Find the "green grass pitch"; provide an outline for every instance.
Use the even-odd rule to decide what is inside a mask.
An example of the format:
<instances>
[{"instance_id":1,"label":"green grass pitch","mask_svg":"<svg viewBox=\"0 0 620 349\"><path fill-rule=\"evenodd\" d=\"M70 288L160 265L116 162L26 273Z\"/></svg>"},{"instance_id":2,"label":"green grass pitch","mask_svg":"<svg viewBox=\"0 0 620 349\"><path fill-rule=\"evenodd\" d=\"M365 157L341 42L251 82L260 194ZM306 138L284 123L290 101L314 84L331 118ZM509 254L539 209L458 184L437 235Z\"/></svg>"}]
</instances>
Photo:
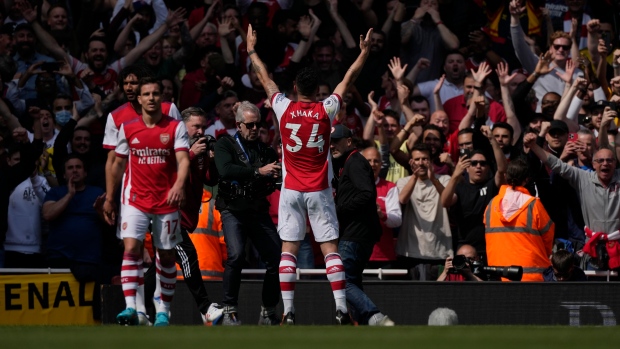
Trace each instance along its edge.
<instances>
[{"instance_id":1,"label":"green grass pitch","mask_svg":"<svg viewBox=\"0 0 620 349\"><path fill-rule=\"evenodd\" d=\"M13 349L41 348L52 349L82 349L167 348L171 349L232 348L236 349L281 348L298 349L302 348L321 349L333 348L346 349L446 348L453 349L483 348L518 349L553 348L569 349L574 348L618 348L620 341L620 332L617 327L571 327L515 326L457 326L447 327L401 326L389 328L317 326L273 327L242 326L233 328L228 327L176 326L165 328L106 326L80 327L28 326L0 326L0 348Z\"/></svg>"}]
</instances>

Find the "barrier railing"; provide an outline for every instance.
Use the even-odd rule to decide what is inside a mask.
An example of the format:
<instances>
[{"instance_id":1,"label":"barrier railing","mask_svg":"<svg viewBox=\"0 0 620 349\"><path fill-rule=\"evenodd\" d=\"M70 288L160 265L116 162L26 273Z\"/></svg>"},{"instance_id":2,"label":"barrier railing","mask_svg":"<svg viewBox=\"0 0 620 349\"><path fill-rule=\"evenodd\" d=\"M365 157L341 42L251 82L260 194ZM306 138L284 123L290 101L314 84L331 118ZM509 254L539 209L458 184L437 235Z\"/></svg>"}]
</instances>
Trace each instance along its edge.
<instances>
[{"instance_id":1,"label":"barrier railing","mask_svg":"<svg viewBox=\"0 0 620 349\"><path fill-rule=\"evenodd\" d=\"M5 274L14 274L18 273L27 274L44 274L71 273L70 269L46 268L0 268L0 275ZM408 271L405 269L365 269L362 274L369 275L377 275L380 280L382 280L384 276L392 275L399 276L407 275ZM605 277L609 283L611 277L618 277L618 272L614 271L598 271L586 270L584 272L586 276ZM325 269L301 269L297 268L297 279L299 280L301 275L325 275L326 273ZM244 269L241 274L250 275L265 274L265 269Z\"/></svg>"},{"instance_id":2,"label":"barrier railing","mask_svg":"<svg viewBox=\"0 0 620 349\"><path fill-rule=\"evenodd\" d=\"M0 268L0 274L10 274L21 273L25 274L34 273L42 274L65 273L70 273L70 269L39 268L38 269L16 268ZM377 275L379 279L383 279L384 276L391 275L407 275L407 269L380 269L365 269L363 273L366 275ZM299 280L301 275L325 275L326 273L325 269L301 269L297 268L297 279ZM250 275L264 274L266 269L244 269L241 274Z\"/></svg>"}]
</instances>

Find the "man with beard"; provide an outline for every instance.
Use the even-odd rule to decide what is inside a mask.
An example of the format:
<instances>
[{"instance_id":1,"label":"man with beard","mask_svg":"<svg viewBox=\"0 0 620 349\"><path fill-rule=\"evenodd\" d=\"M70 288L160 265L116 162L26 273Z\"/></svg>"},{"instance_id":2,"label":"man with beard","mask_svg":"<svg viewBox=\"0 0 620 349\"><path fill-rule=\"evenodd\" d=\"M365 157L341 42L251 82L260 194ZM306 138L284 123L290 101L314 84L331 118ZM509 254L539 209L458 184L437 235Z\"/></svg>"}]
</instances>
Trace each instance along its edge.
<instances>
[{"instance_id":1,"label":"man with beard","mask_svg":"<svg viewBox=\"0 0 620 349\"><path fill-rule=\"evenodd\" d=\"M56 59L68 62L74 73L79 77L85 80L89 88L93 89L97 87L105 94L112 92L117 75L123 68L130 66L138 60L143 54L160 40L170 27L174 26L182 21L185 11L182 7L174 11L169 12L164 23L150 35L143 38L137 46L126 55L118 60L108 64L108 49L104 38L97 36L90 37L85 57L88 62L85 63L65 52L57 42L43 27L37 20L36 12L27 1L22 1L20 8L24 17L30 24L40 42L50 53Z\"/></svg>"},{"instance_id":2,"label":"man with beard","mask_svg":"<svg viewBox=\"0 0 620 349\"><path fill-rule=\"evenodd\" d=\"M412 19L404 22L401 26L401 43L403 46L403 51L400 57L411 57L407 63L412 67L421 58L429 59L429 69L419 75L418 81L427 81L439 78L440 74L440 58L444 53L444 48L448 50L457 50L459 47L459 39L448 28L440 18L438 0L421 0L419 6L416 10ZM417 81L412 80L413 84ZM434 106L430 109L434 110Z\"/></svg>"},{"instance_id":3,"label":"man with beard","mask_svg":"<svg viewBox=\"0 0 620 349\"><path fill-rule=\"evenodd\" d=\"M481 131L487 138L493 149L497 170L494 176L490 176L492 169L491 164L487 159L485 153L475 150L468 155L461 155L449 183L441 194L441 201L444 208L451 208L451 213L458 223L459 232L457 242L459 246L463 244L472 245L480 255L485 255L485 242L483 217L484 211L489 202L498 192L499 188L504 182L504 177L506 170L506 159L499 144L488 126L483 126ZM463 176L464 172L467 172L467 179Z\"/></svg>"},{"instance_id":4,"label":"man with beard","mask_svg":"<svg viewBox=\"0 0 620 349\"><path fill-rule=\"evenodd\" d=\"M431 151L426 144L418 144L412 148L410 164L413 175L398 180L396 184L399 192L399 201L403 207L402 224L396 246L398 262L403 268L409 269L411 277L416 280L436 280L439 276L438 267L444 264L445 258L453 256L452 245L452 238L447 211L441 204L440 198L445 186L450 182L450 177L445 175L435 175L431 158Z\"/></svg>"},{"instance_id":5,"label":"man with beard","mask_svg":"<svg viewBox=\"0 0 620 349\"><path fill-rule=\"evenodd\" d=\"M504 155L507 160L513 159L519 156L521 153L520 147L513 145L515 144L513 140L514 135L514 131L512 127L508 124L503 122L498 122L493 125L492 132L494 138L501 149Z\"/></svg>"},{"instance_id":6,"label":"man with beard","mask_svg":"<svg viewBox=\"0 0 620 349\"><path fill-rule=\"evenodd\" d=\"M19 24L15 29L13 34L16 52L13 58L17 66L17 72L24 74L31 66L37 62L56 62L53 58L36 52L36 42L33 29L29 24ZM36 99L37 97L36 83L34 74L30 75L21 88L22 88L21 95L23 99ZM61 85L61 80L57 78L56 84Z\"/></svg>"}]
</instances>

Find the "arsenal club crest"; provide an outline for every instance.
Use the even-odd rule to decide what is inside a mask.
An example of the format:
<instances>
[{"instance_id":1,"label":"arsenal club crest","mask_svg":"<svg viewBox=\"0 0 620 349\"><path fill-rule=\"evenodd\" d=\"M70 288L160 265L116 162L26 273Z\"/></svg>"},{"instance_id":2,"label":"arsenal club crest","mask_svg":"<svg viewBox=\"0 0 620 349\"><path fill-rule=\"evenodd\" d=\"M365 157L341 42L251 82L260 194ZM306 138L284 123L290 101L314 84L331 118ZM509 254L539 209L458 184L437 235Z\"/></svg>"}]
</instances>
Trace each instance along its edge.
<instances>
[{"instance_id":1,"label":"arsenal club crest","mask_svg":"<svg viewBox=\"0 0 620 349\"><path fill-rule=\"evenodd\" d=\"M164 134L160 134L160 139L161 143L165 145L169 142L170 138L170 134L166 133L162 133Z\"/></svg>"}]
</instances>

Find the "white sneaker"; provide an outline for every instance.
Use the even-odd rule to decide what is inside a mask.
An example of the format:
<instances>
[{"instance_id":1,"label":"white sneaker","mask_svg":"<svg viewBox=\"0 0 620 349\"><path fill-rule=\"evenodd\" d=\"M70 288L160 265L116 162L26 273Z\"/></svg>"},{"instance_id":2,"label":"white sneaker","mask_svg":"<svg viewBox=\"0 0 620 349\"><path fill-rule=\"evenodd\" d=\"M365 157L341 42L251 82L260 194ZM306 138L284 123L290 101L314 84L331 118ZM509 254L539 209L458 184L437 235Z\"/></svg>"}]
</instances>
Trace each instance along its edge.
<instances>
[{"instance_id":1,"label":"white sneaker","mask_svg":"<svg viewBox=\"0 0 620 349\"><path fill-rule=\"evenodd\" d=\"M216 303L212 303L209 307L206 314L202 314L201 312L201 315L203 322L206 326L210 326L217 325L221 319L223 314L223 307L220 305Z\"/></svg>"},{"instance_id":2,"label":"white sneaker","mask_svg":"<svg viewBox=\"0 0 620 349\"><path fill-rule=\"evenodd\" d=\"M381 313L376 313L378 314L375 314L369 319L368 324L370 326L395 326L395 323L387 316Z\"/></svg>"},{"instance_id":3,"label":"white sneaker","mask_svg":"<svg viewBox=\"0 0 620 349\"><path fill-rule=\"evenodd\" d=\"M143 312L138 312L138 322L139 326L152 326L152 324L149 320L147 315Z\"/></svg>"}]
</instances>

